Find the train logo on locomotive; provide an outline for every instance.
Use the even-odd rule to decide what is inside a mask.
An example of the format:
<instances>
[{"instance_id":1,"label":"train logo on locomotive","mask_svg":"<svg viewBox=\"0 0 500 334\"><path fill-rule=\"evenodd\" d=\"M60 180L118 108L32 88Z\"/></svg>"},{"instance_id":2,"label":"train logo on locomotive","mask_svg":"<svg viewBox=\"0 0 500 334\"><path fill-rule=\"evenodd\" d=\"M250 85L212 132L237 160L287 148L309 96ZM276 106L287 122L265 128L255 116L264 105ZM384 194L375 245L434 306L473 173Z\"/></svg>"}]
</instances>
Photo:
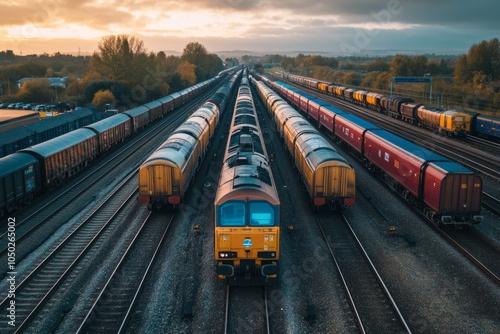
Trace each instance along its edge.
<instances>
[{"instance_id":1,"label":"train logo on locomotive","mask_svg":"<svg viewBox=\"0 0 500 334\"><path fill-rule=\"evenodd\" d=\"M248 248L250 248L252 245L252 240L250 239L245 239L243 242L243 247Z\"/></svg>"}]
</instances>

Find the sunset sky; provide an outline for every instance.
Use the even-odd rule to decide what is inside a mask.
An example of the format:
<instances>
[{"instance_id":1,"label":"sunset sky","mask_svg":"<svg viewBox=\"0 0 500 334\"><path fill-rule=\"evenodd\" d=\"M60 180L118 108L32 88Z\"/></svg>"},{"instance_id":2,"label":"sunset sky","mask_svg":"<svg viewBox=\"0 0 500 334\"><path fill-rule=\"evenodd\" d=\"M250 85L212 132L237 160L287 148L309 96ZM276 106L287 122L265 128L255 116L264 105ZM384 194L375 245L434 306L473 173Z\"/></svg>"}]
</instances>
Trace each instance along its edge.
<instances>
[{"instance_id":1,"label":"sunset sky","mask_svg":"<svg viewBox=\"0 0 500 334\"><path fill-rule=\"evenodd\" d=\"M68 53L92 53L103 36L122 34L133 35L144 41L147 51L173 50L181 52L188 42L200 42L211 52L235 50L275 53L292 51L329 52L339 55L364 55L374 51L387 50L390 54L410 52L465 53L472 44L500 36L500 2L496 0L354 0L198 0L188 1L166 0L0 0L0 50L13 50L15 54Z\"/></svg>"}]
</instances>

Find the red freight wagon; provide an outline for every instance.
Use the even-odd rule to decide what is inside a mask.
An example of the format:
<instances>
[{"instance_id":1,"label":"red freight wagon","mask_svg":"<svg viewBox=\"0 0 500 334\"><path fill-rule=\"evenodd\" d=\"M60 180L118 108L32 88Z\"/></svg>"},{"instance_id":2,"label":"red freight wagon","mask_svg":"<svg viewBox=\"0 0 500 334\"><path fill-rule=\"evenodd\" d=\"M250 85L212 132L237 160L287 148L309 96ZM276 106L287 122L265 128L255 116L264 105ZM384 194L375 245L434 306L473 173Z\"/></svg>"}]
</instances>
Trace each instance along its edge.
<instances>
[{"instance_id":1,"label":"red freight wagon","mask_svg":"<svg viewBox=\"0 0 500 334\"><path fill-rule=\"evenodd\" d=\"M291 91L291 100L293 104L297 107L301 106L300 105L300 100L301 94L297 92Z\"/></svg>"},{"instance_id":2,"label":"red freight wagon","mask_svg":"<svg viewBox=\"0 0 500 334\"><path fill-rule=\"evenodd\" d=\"M444 162L433 162L429 164L425 171L424 191L423 198L425 203L440 216L443 223L451 223L458 220L465 221L469 220L473 223L480 223L482 219L480 215L482 196L482 182L481 178L470 170L452 161Z\"/></svg>"},{"instance_id":3,"label":"red freight wagon","mask_svg":"<svg viewBox=\"0 0 500 334\"><path fill-rule=\"evenodd\" d=\"M41 174L43 186L48 188L59 183L75 174L84 168L89 163L96 158L99 153L97 133L89 129L81 128L25 149L19 152L27 152L37 158L40 163ZM105 119L106 120L116 117L116 115Z\"/></svg>"},{"instance_id":4,"label":"red freight wagon","mask_svg":"<svg viewBox=\"0 0 500 334\"><path fill-rule=\"evenodd\" d=\"M133 132L137 132L141 129L148 125L150 122L150 112L149 108L145 107L146 106L142 105L131 109L124 112L124 114L128 115L132 118Z\"/></svg>"},{"instance_id":5,"label":"red freight wagon","mask_svg":"<svg viewBox=\"0 0 500 334\"><path fill-rule=\"evenodd\" d=\"M164 113L162 104L159 100L155 100L148 103L144 104L144 106L150 109L150 120L151 122L159 118L163 117Z\"/></svg>"},{"instance_id":6,"label":"red freight wagon","mask_svg":"<svg viewBox=\"0 0 500 334\"><path fill-rule=\"evenodd\" d=\"M316 98L312 98L314 99L310 99L308 105L307 109L307 113L314 121L318 122L319 120L319 110L321 106L329 106L329 103L326 102Z\"/></svg>"},{"instance_id":7,"label":"red freight wagon","mask_svg":"<svg viewBox=\"0 0 500 334\"><path fill-rule=\"evenodd\" d=\"M364 138L364 157L382 170L389 176L395 180L413 195L414 197L419 198L419 187L422 170L422 166L426 163L429 158L433 160L443 158L430 151L422 149L416 145L382 129L366 132Z\"/></svg>"},{"instance_id":8,"label":"red freight wagon","mask_svg":"<svg viewBox=\"0 0 500 334\"><path fill-rule=\"evenodd\" d=\"M318 112L319 124L327 129L329 133L334 133L334 120L337 114L342 114L342 115L346 114L345 112L337 108L330 105L321 105Z\"/></svg>"},{"instance_id":9,"label":"red freight wagon","mask_svg":"<svg viewBox=\"0 0 500 334\"><path fill-rule=\"evenodd\" d=\"M311 98L312 97L301 92L301 94L299 100L300 103L299 108L302 111L307 115L308 108L308 104Z\"/></svg>"},{"instance_id":10,"label":"red freight wagon","mask_svg":"<svg viewBox=\"0 0 500 334\"><path fill-rule=\"evenodd\" d=\"M89 128L98 134L99 145L100 153L108 150L112 147L120 143L132 134L131 118L127 115L123 113L121 113L102 120L86 126L85 128Z\"/></svg>"},{"instance_id":11,"label":"red freight wagon","mask_svg":"<svg viewBox=\"0 0 500 334\"><path fill-rule=\"evenodd\" d=\"M335 136L339 138L360 154L362 153L363 147L363 138L365 130L380 129L372 124L360 118L350 114L345 113L347 114L337 115L335 119Z\"/></svg>"}]
</instances>

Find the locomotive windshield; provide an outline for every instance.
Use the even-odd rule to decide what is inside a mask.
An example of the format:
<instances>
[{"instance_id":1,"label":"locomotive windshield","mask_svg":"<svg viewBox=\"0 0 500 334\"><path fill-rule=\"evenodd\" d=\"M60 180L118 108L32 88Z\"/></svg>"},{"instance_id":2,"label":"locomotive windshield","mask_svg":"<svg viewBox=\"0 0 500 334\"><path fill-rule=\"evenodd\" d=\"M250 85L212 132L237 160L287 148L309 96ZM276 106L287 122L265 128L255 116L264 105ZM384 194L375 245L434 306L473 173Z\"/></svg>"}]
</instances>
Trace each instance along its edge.
<instances>
[{"instance_id":1,"label":"locomotive windshield","mask_svg":"<svg viewBox=\"0 0 500 334\"><path fill-rule=\"evenodd\" d=\"M246 213L245 215L246 204L243 202L227 202L222 205L219 209L218 216L218 226L245 226L245 219Z\"/></svg>"},{"instance_id":2,"label":"locomotive windshield","mask_svg":"<svg viewBox=\"0 0 500 334\"><path fill-rule=\"evenodd\" d=\"M250 202L250 211L249 209L250 215L250 226L274 226L274 208L269 203L265 202Z\"/></svg>"},{"instance_id":3,"label":"locomotive windshield","mask_svg":"<svg viewBox=\"0 0 500 334\"><path fill-rule=\"evenodd\" d=\"M223 204L217 208L216 222L217 226L230 227L241 227L246 226L261 227L278 225L276 222L276 208L272 205L263 201L253 201L249 202L243 201L231 201Z\"/></svg>"}]
</instances>

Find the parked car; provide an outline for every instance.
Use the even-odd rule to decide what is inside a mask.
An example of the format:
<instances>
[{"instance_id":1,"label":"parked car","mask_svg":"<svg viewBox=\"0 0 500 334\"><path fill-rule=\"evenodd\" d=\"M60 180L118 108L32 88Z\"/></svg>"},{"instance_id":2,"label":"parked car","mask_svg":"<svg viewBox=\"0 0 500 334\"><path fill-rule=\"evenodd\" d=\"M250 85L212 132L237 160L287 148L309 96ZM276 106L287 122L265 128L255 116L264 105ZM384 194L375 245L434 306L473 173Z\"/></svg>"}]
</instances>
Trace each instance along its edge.
<instances>
[{"instance_id":1,"label":"parked car","mask_svg":"<svg viewBox=\"0 0 500 334\"><path fill-rule=\"evenodd\" d=\"M34 103L28 103L24 105L23 108L25 110L31 110L35 108L36 104Z\"/></svg>"},{"instance_id":2,"label":"parked car","mask_svg":"<svg viewBox=\"0 0 500 334\"><path fill-rule=\"evenodd\" d=\"M10 104L11 103L5 102L4 102L0 104L0 108L3 109L7 109Z\"/></svg>"},{"instance_id":3,"label":"parked car","mask_svg":"<svg viewBox=\"0 0 500 334\"><path fill-rule=\"evenodd\" d=\"M8 109L15 109L16 107L16 103L11 103L8 105Z\"/></svg>"},{"instance_id":4,"label":"parked car","mask_svg":"<svg viewBox=\"0 0 500 334\"><path fill-rule=\"evenodd\" d=\"M15 105L15 109L18 110L22 110L24 106L24 103L18 103Z\"/></svg>"},{"instance_id":5,"label":"parked car","mask_svg":"<svg viewBox=\"0 0 500 334\"><path fill-rule=\"evenodd\" d=\"M38 112L39 111L45 111L45 105L41 104L42 105L38 105L33 109Z\"/></svg>"},{"instance_id":6,"label":"parked car","mask_svg":"<svg viewBox=\"0 0 500 334\"><path fill-rule=\"evenodd\" d=\"M56 105L54 104L49 104L51 105L46 105L45 107L45 111L58 111L58 109Z\"/></svg>"}]
</instances>

